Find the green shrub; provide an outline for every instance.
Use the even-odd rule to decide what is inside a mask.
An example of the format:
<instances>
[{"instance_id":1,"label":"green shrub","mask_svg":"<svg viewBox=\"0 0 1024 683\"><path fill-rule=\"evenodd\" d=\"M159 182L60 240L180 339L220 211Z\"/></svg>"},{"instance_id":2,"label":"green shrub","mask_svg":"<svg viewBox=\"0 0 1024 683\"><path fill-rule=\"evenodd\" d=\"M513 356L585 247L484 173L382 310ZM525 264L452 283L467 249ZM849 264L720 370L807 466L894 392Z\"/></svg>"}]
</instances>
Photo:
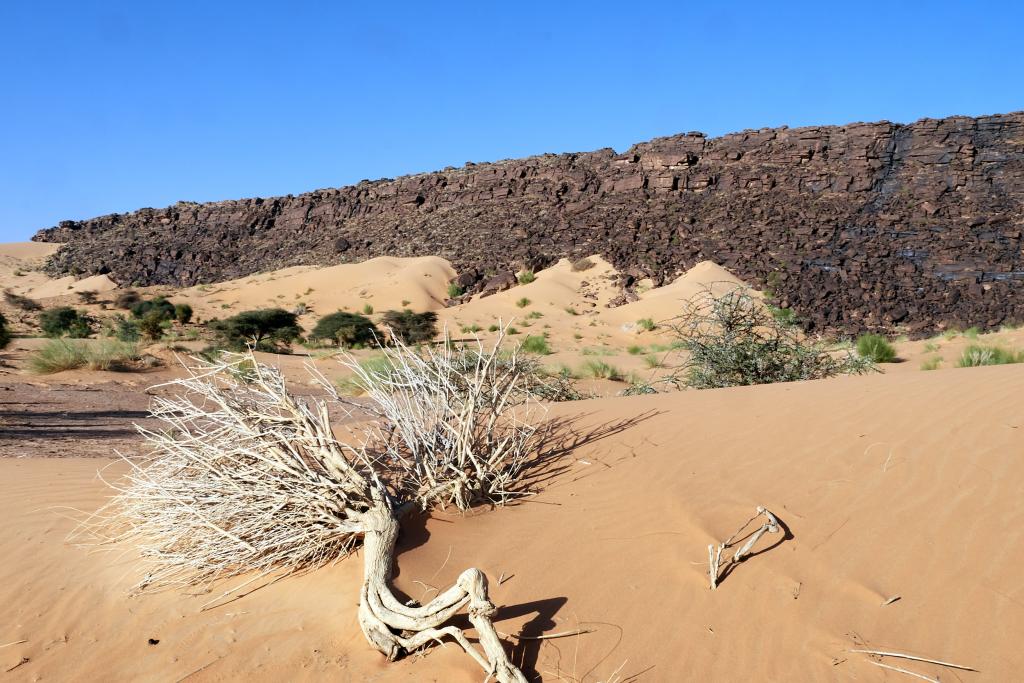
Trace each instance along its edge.
<instances>
[{"instance_id":1,"label":"green shrub","mask_svg":"<svg viewBox=\"0 0 1024 683\"><path fill-rule=\"evenodd\" d=\"M933 357L922 362L921 366L921 370L927 371L936 370L939 366L942 361L942 357Z\"/></svg>"},{"instance_id":2,"label":"green shrub","mask_svg":"<svg viewBox=\"0 0 1024 683\"><path fill-rule=\"evenodd\" d=\"M663 367L664 363L664 359L656 355L648 355L644 357L644 363L648 368L653 369Z\"/></svg>"},{"instance_id":3,"label":"green shrub","mask_svg":"<svg viewBox=\"0 0 1024 683\"><path fill-rule=\"evenodd\" d=\"M616 381L622 378L621 372L613 366L601 360L590 360L583 365L584 374L595 379L604 379Z\"/></svg>"},{"instance_id":4,"label":"green shrub","mask_svg":"<svg viewBox=\"0 0 1024 683\"><path fill-rule=\"evenodd\" d=\"M632 345L627 348L627 353L631 355L639 355L643 354L645 350L645 346L636 345Z\"/></svg>"},{"instance_id":5,"label":"green shrub","mask_svg":"<svg viewBox=\"0 0 1024 683\"><path fill-rule=\"evenodd\" d=\"M374 312L374 308L369 302L363 305L362 311L364 315L372 315Z\"/></svg>"},{"instance_id":6,"label":"green shrub","mask_svg":"<svg viewBox=\"0 0 1024 683\"><path fill-rule=\"evenodd\" d=\"M131 312L134 317L138 319L142 319L151 314L161 320L170 320L175 318L175 306L163 296L158 296L148 300L141 300L131 306Z\"/></svg>"},{"instance_id":7,"label":"green shrub","mask_svg":"<svg viewBox=\"0 0 1024 683\"><path fill-rule=\"evenodd\" d=\"M768 308L775 320L780 324L792 326L797 324L797 318L794 310L789 308L781 308L769 305Z\"/></svg>"},{"instance_id":8,"label":"green shrub","mask_svg":"<svg viewBox=\"0 0 1024 683\"><path fill-rule=\"evenodd\" d=\"M511 326L507 328L506 333L508 335L518 335L520 331L516 328Z\"/></svg>"},{"instance_id":9,"label":"green shrub","mask_svg":"<svg viewBox=\"0 0 1024 683\"><path fill-rule=\"evenodd\" d=\"M137 344L130 342L117 341L108 339L100 342L86 349L85 354L87 367L92 370L101 370L105 371L129 369L129 364L140 360L141 356Z\"/></svg>"},{"instance_id":10,"label":"green shrub","mask_svg":"<svg viewBox=\"0 0 1024 683\"><path fill-rule=\"evenodd\" d=\"M994 346L969 345L962 353L957 362L959 368L1020 363L1024 362L1024 352L1017 352Z\"/></svg>"},{"instance_id":11,"label":"green shrub","mask_svg":"<svg viewBox=\"0 0 1024 683\"><path fill-rule=\"evenodd\" d=\"M470 325L465 325L461 326L461 332L465 334L469 334L476 333L482 330L483 328L475 323Z\"/></svg>"},{"instance_id":12,"label":"green shrub","mask_svg":"<svg viewBox=\"0 0 1024 683\"><path fill-rule=\"evenodd\" d=\"M545 315L539 311L532 311L525 317L532 320L541 318Z\"/></svg>"},{"instance_id":13,"label":"green shrub","mask_svg":"<svg viewBox=\"0 0 1024 683\"><path fill-rule=\"evenodd\" d=\"M46 310L40 315L39 324L44 334L49 337L57 337L86 338L92 333L94 321L90 316L71 307L63 306Z\"/></svg>"},{"instance_id":14,"label":"green shrub","mask_svg":"<svg viewBox=\"0 0 1024 683\"><path fill-rule=\"evenodd\" d=\"M246 311L224 320L211 323L210 328L218 334L219 341L226 348L234 350L243 350L251 345L254 349L275 352L287 351L291 343L300 338L302 330L297 321L297 317L294 313L278 308L271 308Z\"/></svg>"},{"instance_id":15,"label":"green shrub","mask_svg":"<svg viewBox=\"0 0 1024 683\"><path fill-rule=\"evenodd\" d=\"M962 334L967 338L972 340L977 339L980 332L979 327L973 326L965 330Z\"/></svg>"},{"instance_id":16,"label":"green shrub","mask_svg":"<svg viewBox=\"0 0 1024 683\"><path fill-rule=\"evenodd\" d=\"M805 339L797 328L779 323L765 306L743 288L737 288L721 296L716 296L707 288L703 295L687 301L683 314L672 321L672 328L690 357L672 373L669 381L699 389L825 378L840 374L862 374L876 369L872 362L849 352L832 352L824 345Z\"/></svg>"},{"instance_id":17,"label":"green shrub","mask_svg":"<svg viewBox=\"0 0 1024 683\"><path fill-rule=\"evenodd\" d=\"M114 336L119 340L123 342L135 342L141 339L142 334L137 322L118 314L113 331Z\"/></svg>"},{"instance_id":18,"label":"green shrub","mask_svg":"<svg viewBox=\"0 0 1024 683\"><path fill-rule=\"evenodd\" d=\"M138 328L145 337L153 341L157 341L163 337L165 326L169 320L166 316L166 311L158 308L152 308L142 316L138 323Z\"/></svg>"},{"instance_id":19,"label":"green shrub","mask_svg":"<svg viewBox=\"0 0 1024 683\"><path fill-rule=\"evenodd\" d=\"M28 297L17 294L9 290L4 290L4 299L8 304L26 312L30 312L42 310L43 306L36 301Z\"/></svg>"},{"instance_id":20,"label":"green shrub","mask_svg":"<svg viewBox=\"0 0 1024 683\"><path fill-rule=\"evenodd\" d=\"M531 270L523 270L518 276L518 282L523 285L528 284L536 280L536 274Z\"/></svg>"},{"instance_id":21,"label":"green shrub","mask_svg":"<svg viewBox=\"0 0 1024 683\"><path fill-rule=\"evenodd\" d=\"M884 336L877 334L867 333L859 336L856 341L856 348L858 355L875 363L892 363L896 358L896 353L894 348Z\"/></svg>"},{"instance_id":22,"label":"green shrub","mask_svg":"<svg viewBox=\"0 0 1024 683\"><path fill-rule=\"evenodd\" d=\"M644 318L637 320L636 325L641 329L645 331L653 331L657 327L652 318Z\"/></svg>"},{"instance_id":23,"label":"green shrub","mask_svg":"<svg viewBox=\"0 0 1024 683\"><path fill-rule=\"evenodd\" d=\"M529 298L523 297L516 301L516 306L520 308L524 308L528 306L532 303Z\"/></svg>"},{"instance_id":24,"label":"green shrub","mask_svg":"<svg viewBox=\"0 0 1024 683\"><path fill-rule=\"evenodd\" d=\"M1 312L0 315L0 349L5 348L10 342L12 338L6 319Z\"/></svg>"},{"instance_id":25,"label":"green shrub","mask_svg":"<svg viewBox=\"0 0 1024 683\"><path fill-rule=\"evenodd\" d=\"M495 324L491 324L487 328L489 332L496 332L500 329L499 325Z\"/></svg>"},{"instance_id":26,"label":"green shrub","mask_svg":"<svg viewBox=\"0 0 1024 683\"><path fill-rule=\"evenodd\" d=\"M390 310L383 313L382 324L390 328L392 336L406 344L416 344L431 341L437 334L437 314L432 311L417 313L407 309L401 311Z\"/></svg>"},{"instance_id":27,"label":"green shrub","mask_svg":"<svg viewBox=\"0 0 1024 683\"><path fill-rule=\"evenodd\" d=\"M538 335L528 335L521 344L521 348L523 352L545 355L552 353L547 340L544 336Z\"/></svg>"},{"instance_id":28,"label":"green shrub","mask_svg":"<svg viewBox=\"0 0 1024 683\"><path fill-rule=\"evenodd\" d=\"M924 352L937 352L940 348L940 344L933 342L929 342L924 345Z\"/></svg>"},{"instance_id":29,"label":"green shrub","mask_svg":"<svg viewBox=\"0 0 1024 683\"><path fill-rule=\"evenodd\" d=\"M448 284L447 294L449 299L455 299L461 296L465 293L463 288L456 282L452 282Z\"/></svg>"},{"instance_id":30,"label":"green shrub","mask_svg":"<svg viewBox=\"0 0 1024 683\"><path fill-rule=\"evenodd\" d=\"M329 340L341 346L349 348L360 346L375 346L384 338L374 323L368 318L362 315L341 311L321 317L309 335L311 341Z\"/></svg>"},{"instance_id":31,"label":"green shrub","mask_svg":"<svg viewBox=\"0 0 1024 683\"><path fill-rule=\"evenodd\" d=\"M174 317L177 322L182 325L186 325L190 323L193 316L193 308L188 304L186 303L174 304Z\"/></svg>"}]
</instances>

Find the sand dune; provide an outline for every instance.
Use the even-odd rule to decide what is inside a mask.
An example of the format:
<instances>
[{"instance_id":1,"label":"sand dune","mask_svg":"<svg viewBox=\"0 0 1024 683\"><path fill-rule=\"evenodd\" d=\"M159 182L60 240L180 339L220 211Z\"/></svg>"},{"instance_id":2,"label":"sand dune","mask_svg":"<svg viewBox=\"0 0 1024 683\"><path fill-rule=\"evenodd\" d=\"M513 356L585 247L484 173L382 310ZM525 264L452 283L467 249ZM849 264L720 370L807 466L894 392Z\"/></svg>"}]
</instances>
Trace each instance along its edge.
<instances>
[{"instance_id":1,"label":"sand dune","mask_svg":"<svg viewBox=\"0 0 1024 683\"><path fill-rule=\"evenodd\" d=\"M491 576L499 630L509 634L591 630L581 636L518 643L514 659L547 681L609 681L615 671L624 680L906 680L870 665L866 656L848 651L861 646L896 650L973 666L978 674L911 662L893 663L943 680L1016 681L1024 664L1018 638L1024 630L1024 595L1018 571L1024 560L1023 427L1018 400L1024 385L1024 366L1005 366L943 372L907 373L556 405L551 416L568 420L586 442L565 456L569 469L532 500L509 509L408 521L396 585L414 598L451 582L465 566L479 566ZM388 665L366 647L354 619L361 564L356 558L305 576L286 579L214 610L198 611L209 598L171 593L128 599L123 595L138 569L115 553L89 553L61 542L72 524L55 505L94 509L106 492L93 475L101 460L0 460L0 553L23 560L0 564L0 604L5 604L1 643L27 641L0 649L0 666L12 680L206 680L477 681L481 673L456 647L433 648L426 656ZM714 593L706 588L706 546L731 534L760 504L776 512L791 534L767 537L758 553L737 567Z\"/></svg>"}]
</instances>

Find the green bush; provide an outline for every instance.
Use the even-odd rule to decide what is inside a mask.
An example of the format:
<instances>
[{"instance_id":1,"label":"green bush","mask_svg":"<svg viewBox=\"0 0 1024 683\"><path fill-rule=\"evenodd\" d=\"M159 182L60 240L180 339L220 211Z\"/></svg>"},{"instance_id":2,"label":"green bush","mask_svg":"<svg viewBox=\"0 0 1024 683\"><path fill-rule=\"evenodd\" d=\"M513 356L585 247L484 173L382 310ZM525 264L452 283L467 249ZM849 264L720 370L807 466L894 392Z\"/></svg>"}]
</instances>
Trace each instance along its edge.
<instances>
[{"instance_id":1,"label":"green bush","mask_svg":"<svg viewBox=\"0 0 1024 683\"><path fill-rule=\"evenodd\" d=\"M174 304L174 317L177 322L182 325L186 325L190 323L193 316L193 308L187 303Z\"/></svg>"},{"instance_id":2,"label":"green bush","mask_svg":"<svg viewBox=\"0 0 1024 683\"><path fill-rule=\"evenodd\" d=\"M858 355L875 363L892 363L896 358L896 353L894 348L884 336L877 334L866 333L859 336L856 341L856 348Z\"/></svg>"},{"instance_id":3,"label":"green bush","mask_svg":"<svg viewBox=\"0 0 1024 683\"><path fill-rule=\"evenodd\" d=\"M768 307L774 319L780 324L792 326L797 324L797 318L794 310L790 308L782 308L769 305Z\"/></svg>"},{"instance_id":4,"label":"green bush","mask_svg":"<svg viewBox=\"0 0 1024 683\"><path fill-rule=\"evenodd\" d=\"M528 335L521 344L521 348L523 352L545 355L552 353L547 340L544 336L536 335Z\"/></svg>"},{"instance_id":5,"label":"green bush","mask_svg":"<svg viewBox=\"0 0 1024 683\"><path fill-rule=\"evenodd\" d=\"M163 296L158 296L152 299L139 301L131 307L131 312L134 317L138 319L143 319L148 315L153 314L163 320L170 320L175 318L175 306Z\"/></svg>"},{"instance_id":6,"label":"green bush","mask_svg":"<svg viewBox=\"0 0 1024 683\"><path fill-rule=\"evenodd\" d=\"M142 334L137 322L119 315L117 316L115 326L113 331L114 335L119 341L126 342L135 342L141 339Z\"/></svg>"},{"instance_id":7,"label":"green bush","mask_svg":"<svg viewBox=\"0 0 1024 683\"><path fill-rule=\"evenodd\" d=\"M374 313L374 308L371 304L367 303L363 305L362 311L364 315L370 315Z\"/></svg>"},{"instance_id":8,"label":"green bush","mask_svg":"<svg viewBox=\"0 0 1024 683\"><path fill-rule=\"evenodd\" d=\"M359 314L340 311L321 317L309 335L310 340L329 340L343 347L370 346L377 345L383 337L374 323L368 318Z\"/></svg>"},{"instance_id":9,"label":"green bush","mask_svg":"<svg viewBox=\"0 0 1024 683\"><path fill-rule=\"evenodd\" d=\"M517 278L519 283L523 285L528 284L536 280L536 274L531 270L524 270L519 274Z\"/></svg>"},{"instance_id":10,"label":"green bush","mask_svg":"<svg viewBox=\"0 0 1024 683\"><path fill-rule=\"evenodd\" d=\"M689 352L689 358L674 371L669 381L699 389L816 379L842 374L860 374L877 369L870 360L850 353L833 351L821 344L805 339L797 328L778 322L767 308L744 288L737 288L721 296L715 296L709 288L700 296L688 301L682 315L673 320L671 325L683 348Z\"/></svg>"},{"instance_id":11,"label":"green bush","mask_svg":"<svg viewBox=\"0 0 1024 683\"><path fill-rule=\"evenodd\" d=\"M448 284L447 294L449 299L454 299L459 297L464 294L464 290L457 282L452 282Z\"/></svg>"},{"instance_id":12,"label":"green bush","mask_svg":"<svg viewBox=\"0 0 1024 683\"><path fill-rule=\"evenodd\" d=\"M210 325L211 329L217 333L220 343L231 350L243 350L250 346L258 350L274 352L287 352L291 343L301 337L302 330L297 321L297 317L294 313L278 308L270 308L242 312L224 320L215 322Z\"/></svg>"},{"instance_id":13,"label":"green bush","mask_svg":"<svg viewBox=\"0 0 1024 683\"><path fill-rule=\"evenodd\" d=\"M962 353L957 362L959 368L1020 363L1024 362L1024 352L1017 352L994 346L969 345Z\"/></svg>"},{"instance_id":14,"label":"green bush","mask_svg":"<svg viewBox=\"0 0 1024 683\"><path fill-rule=\"evenodd\" d=\"M115 306L122 309L129 310L142 300L139 294L133 290L125 290L117 295L114 301Z\"/></svg>"},{"instance_id":15,"label":"green bush","mask_svg":"<svg viewBox=\"0 0 1024 683\"><path fill-rule=\"evenodd\" d=\"M636 326L645 331L652 331L657 328L652 318L643 318L636 321Z\"/></svg>"},{"instance_id":16,"label":"green bush","mask_svg":"<svg viewBox=\"0 0 1024 683\"><path fill-rule=\"evenodd\" d=\"M1 312L0 315L0 349L5 348L10 342L12 338L6 319Z\"/></svg>"},{"instance_id":17,"label":"green bush","mask_svg":"<svg viewBox=\"0 0 1024 683\"><path fill-rule=\"evenodd\" d=\"M90 316L71 307L63 306L46 310L40 315L39 324L44 334L49 337L57 337L86 338L92 333L94 321Z\"/></svg>"},{"instance_id":18,"label":"green bush","mask_svg":"<svg viewBox=\"0 0 1024 683\"><path fill-rule=\"evenodd\" d=\"M627 353L631 355L642 355L645 351L645 347L638 345L630 345L627 349Z\"/></svg>"},{"instance_id":19,"label":"green bush","mask_svg":"<svg viewBox=\"0 0 1024 683\"><path fill-rule=\"evenodd\" d=\"M524 308L531 304L531 300L525 297L523 297L516 301L516 306L520 308Z\"/></svg>"},{"instance_id":20,"label":"green bush","mask_svg":"<svg viewBox=\"0 0 1024 683\"><path fill-rule=\"evenodd\" d=\"M401 311L390 310L385 312L382 317L382 324L390 328L392 336L406 344L416 344L431 341L437 334L437 313L430 311L416 313L408 309Z\"/></svg>"},{"instance_id":21,"label":"green bush","mask_svg":"<svg viewBox=\"0 0 1024 683\"><path fill-rule=\"evenodd\" d=\"M169 324L169 318L166 317L166 311L158 308L152 308L142 316L138 323L138 328L144 336L153 341L157 341L163 337L166 324Z\"/></svg>"}]
</instances>

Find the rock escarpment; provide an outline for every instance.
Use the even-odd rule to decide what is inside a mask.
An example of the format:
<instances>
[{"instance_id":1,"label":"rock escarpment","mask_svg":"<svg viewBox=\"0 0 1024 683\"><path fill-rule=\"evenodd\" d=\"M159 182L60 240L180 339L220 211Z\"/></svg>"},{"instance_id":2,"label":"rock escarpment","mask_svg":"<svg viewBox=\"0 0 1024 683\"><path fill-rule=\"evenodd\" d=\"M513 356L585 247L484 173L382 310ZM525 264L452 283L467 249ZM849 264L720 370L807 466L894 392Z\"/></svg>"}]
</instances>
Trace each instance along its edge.
<instances>
[{"instance_id":1,"label":"rock escarpment","mask_svg":"<svg viewBox=\"0 0 1024 683\"><path fill-rule=\"evenodd\" d=\"M193 285L297 264L334 264L381 256L439 255L451 261L469 283L506 269L540 267L560 257L600 253L629 275L667 281L702 259L715 260L749 282L770 288L782 305L795 308L810 328L849 332L903 325L913 333L925 333L945 324L991 326L1024 319L1024 112L975 118L926 119L906 126L889 123L747 131L712 139L692 132L637 144L622 155L609 149L490 163L283 197L177 205L63 223L38 233L33 239L68 243L49 262L50 273L109 273L118 283Z\"/></svg>"}]
</instances>

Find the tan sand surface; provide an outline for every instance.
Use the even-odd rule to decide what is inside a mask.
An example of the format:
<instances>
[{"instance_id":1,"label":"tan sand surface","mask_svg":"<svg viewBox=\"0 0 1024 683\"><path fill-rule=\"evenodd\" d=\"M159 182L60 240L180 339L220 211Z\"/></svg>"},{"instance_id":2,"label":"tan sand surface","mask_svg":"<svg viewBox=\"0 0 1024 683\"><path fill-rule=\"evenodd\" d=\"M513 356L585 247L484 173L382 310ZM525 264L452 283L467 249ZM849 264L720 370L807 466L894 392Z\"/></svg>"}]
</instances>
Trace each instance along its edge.
<instances>
[{"instance_id":1,"label":"tan sand surface","mask_svg":"<svg viewBox=\"0 0 1024 683\"><path fill-rule=\"evenodd\" d=\"M975 667L978 674L894 659L887 662L947 681L1012 681L1024 670L1024 587L1019 574L1024 561L1024 421L1020 410L1024 365L934 372L898 373L812 382L559 404L551 414L565 423L568 469L529 502L495 511L407 520L396 586L417 599L447 585L467 566L478 566L491 577L499 631L532 635L586 629L581 636L518 643L513 654L534 680L559 681L847 681L914 680L870 665L866 656L848 651L859 646L896 650ZM367 649L355 622L360 558L299 577L289 578L213 610L199 611L210 596L191 597L175 592L129 599L124 593L138 573L128 554L88 551L63 543L72 523L65 508L94 509L107 493L95 476L99 460L4 459L0 461L0 589L0 672L13 667L4 680L190 680L480 681L474 662L450 645L390 666ZM706 584L707 545L730 535L760 504L776 512L790 533L769 537L711 593Z\"/></svg>"}]
</instances>

